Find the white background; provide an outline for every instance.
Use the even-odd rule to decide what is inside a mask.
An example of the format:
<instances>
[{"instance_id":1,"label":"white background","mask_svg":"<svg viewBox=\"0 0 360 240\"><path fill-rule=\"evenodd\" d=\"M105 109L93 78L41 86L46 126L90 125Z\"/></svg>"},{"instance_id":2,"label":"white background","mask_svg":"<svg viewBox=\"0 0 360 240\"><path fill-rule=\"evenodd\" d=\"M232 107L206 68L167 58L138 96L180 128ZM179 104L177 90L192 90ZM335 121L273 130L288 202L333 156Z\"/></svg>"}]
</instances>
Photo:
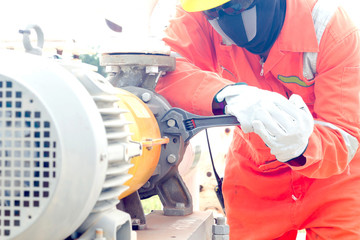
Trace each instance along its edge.
<instances>
[{"instance_id":1,"label":"white background","mask_svg":"<svg viewBox=\"0 0 360 240\"><path fill-rule=\"evenodd\" d=\"M54 0L8 0L1 4L0 11L0 40L7 40L22 39L18 31L29 24L37 24L43 29L46 39L53 39L63 40L74 39L78 42L89 45L94 45L98 44L100 40L106 36L108 30L104 21L104 15L108 10L113 11L119 4L125 6L118 10L124 17L129 19L143 10L144 6L141 4L133 5L134 0L99 1L93 0ZM159 0L157 7L154 11L152 16L153 26L161 28L167 24L167 18L173 13L176 0ZM341 0L341 4L343 4L356 23L360 26L360 0Z\"/></svg>"}]
</instances>

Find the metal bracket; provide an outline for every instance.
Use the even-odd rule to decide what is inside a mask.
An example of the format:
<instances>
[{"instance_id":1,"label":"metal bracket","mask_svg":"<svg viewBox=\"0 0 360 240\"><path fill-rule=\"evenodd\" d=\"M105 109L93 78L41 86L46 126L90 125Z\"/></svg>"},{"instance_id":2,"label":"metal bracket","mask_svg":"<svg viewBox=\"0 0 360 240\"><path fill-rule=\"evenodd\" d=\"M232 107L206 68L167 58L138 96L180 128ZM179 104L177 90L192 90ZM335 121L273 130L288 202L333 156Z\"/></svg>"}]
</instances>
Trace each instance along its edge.
<instances>
[{"instance_id":1,"label":"metal bracket","mask_svg":"<svg viewBox=\"0 0 360 240\"><path fill-rule=\"evenodd\" d=\"M42 50L44 43L44 36L43 32L39 26L38 25L30 24L32 25L28 25L24 30L19 30L19 33L23 34L23 44L26 51L26 52L37 55L42 55ZM37 35L37 47L33 47L31 43L30 36L32 28L35 31Z\"/></svg>"}]
</instances>

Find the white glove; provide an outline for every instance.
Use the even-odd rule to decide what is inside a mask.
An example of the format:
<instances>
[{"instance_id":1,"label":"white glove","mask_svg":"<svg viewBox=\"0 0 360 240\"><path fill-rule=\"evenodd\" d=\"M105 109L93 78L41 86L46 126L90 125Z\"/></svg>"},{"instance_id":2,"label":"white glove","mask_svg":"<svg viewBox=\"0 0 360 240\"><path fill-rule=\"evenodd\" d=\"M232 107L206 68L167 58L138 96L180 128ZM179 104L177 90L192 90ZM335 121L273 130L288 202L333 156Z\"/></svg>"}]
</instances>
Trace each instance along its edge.
<instances>
[{"instance_id":1,"label":"white glove","mask_svg":"<svg viewBox=\"0 0 360 240\"><path fill-rule=\"evenodd\" d=\"M253 132L257 133L271 150L271 153L276 156L277 160L284 162L299 156L304 152L307 146L309 138L313 130L314 125L314 121L310 112L300 96L293 94L289 100L277 93L268 91L245 85L233 85L225 88L216 95L216 100L220 102L226 100L227 104L225 110L226 113L236 116L241 125L242 130L246 133Z\"/></svg>"},{"instance_id":2,"label":"white glove","mask_svg":"<svg viewBox=\"0 0 360 240\"><path fill-rule=\"evenodd\" d=\"M230 85L221 90L216 96L216 100L219 102L226 101L225 113L231 115L236 116L241 125L241 128L245 134L254 131L252 124L253 119L254 120L255 113L265 107L269 107L268 103L277 103L288 101L285 97L275 92L273 92L246 85Z\"/></svg>"}]
</instances>

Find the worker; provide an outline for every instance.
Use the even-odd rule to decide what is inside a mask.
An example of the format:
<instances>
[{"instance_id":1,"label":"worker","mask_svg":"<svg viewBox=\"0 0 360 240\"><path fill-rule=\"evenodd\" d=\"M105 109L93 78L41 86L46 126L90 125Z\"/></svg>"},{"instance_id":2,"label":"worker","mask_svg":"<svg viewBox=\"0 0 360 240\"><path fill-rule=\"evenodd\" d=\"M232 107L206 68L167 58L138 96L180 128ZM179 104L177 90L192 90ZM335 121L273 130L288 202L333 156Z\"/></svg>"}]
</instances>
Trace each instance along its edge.
<instances>
[{"instance_id":1,"label":"worker","mask_svg":"<svg viewBox=\"0 0 360 240\"><path fill-rule=\"evenodd\" d=\"M167 74L159 80L156 90L167 99L172 106L182 108L198 115L228 114L236 116L241 125L234 129L234 137L227 155L223 186L227 222L230 227L230 239L295 239L299 229L306 229L307 239L360 239L360 43L359 30L341 6L334 5L332 0L181 0L176 15L167 28L164 40L177 54L176 70Z\"/></svg>"}]
</instances>

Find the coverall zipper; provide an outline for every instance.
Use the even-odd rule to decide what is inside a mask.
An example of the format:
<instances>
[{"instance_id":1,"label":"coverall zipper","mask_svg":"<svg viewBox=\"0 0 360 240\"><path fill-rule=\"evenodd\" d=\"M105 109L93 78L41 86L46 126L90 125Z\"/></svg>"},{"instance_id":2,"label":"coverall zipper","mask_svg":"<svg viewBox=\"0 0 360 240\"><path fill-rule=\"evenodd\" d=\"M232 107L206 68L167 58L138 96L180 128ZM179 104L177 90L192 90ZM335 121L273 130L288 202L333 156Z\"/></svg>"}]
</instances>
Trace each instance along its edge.
<instances>
[{"instance_id":1,"label":"coverall zipper","mask_svg":"<svg viewBox=\"0 0 360 240\"><path fill-rule=\"evenodd\" d=\"M263 76L264 74L264 68L265 58L263 57L261 57L260 62L261 67L260 76Z\"/></svg>"}]
</instances>

